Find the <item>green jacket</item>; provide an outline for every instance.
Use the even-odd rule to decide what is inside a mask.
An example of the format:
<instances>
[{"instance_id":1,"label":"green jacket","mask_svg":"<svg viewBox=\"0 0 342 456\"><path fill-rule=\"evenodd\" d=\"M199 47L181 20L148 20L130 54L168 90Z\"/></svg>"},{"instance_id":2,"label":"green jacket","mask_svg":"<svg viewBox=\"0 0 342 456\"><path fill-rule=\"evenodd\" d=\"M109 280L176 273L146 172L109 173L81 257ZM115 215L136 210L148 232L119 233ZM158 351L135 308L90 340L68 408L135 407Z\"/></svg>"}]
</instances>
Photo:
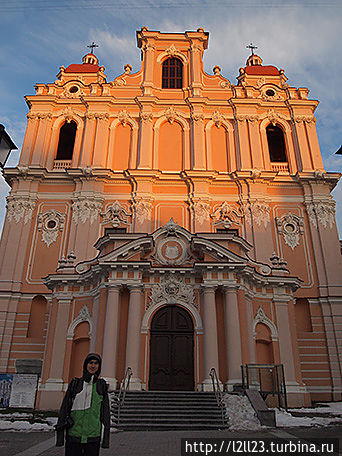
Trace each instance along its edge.
<instances>
[{"instance_id":1,"label":"green jacket","mask_svg":"<svg viewBox=\"0 0 342 456\"><path fill-rule=\"evenodd\" d=\"M101 436L101 427L104 426L102 445L103 448L109 448L110 419L110 415L108 393L108 386L103 379L98 379L95 383L87 382L80 378L74 378L71 382L65 395L59 414L58 422L56 426L57 434L57 438L56 445L61 447L64 443L64 431L65 427L64 423L71 417L73 424L67 431L67 435L80 441L80 443L86 443L92 441L99 440Z\"/></svg>"}]
</instances>

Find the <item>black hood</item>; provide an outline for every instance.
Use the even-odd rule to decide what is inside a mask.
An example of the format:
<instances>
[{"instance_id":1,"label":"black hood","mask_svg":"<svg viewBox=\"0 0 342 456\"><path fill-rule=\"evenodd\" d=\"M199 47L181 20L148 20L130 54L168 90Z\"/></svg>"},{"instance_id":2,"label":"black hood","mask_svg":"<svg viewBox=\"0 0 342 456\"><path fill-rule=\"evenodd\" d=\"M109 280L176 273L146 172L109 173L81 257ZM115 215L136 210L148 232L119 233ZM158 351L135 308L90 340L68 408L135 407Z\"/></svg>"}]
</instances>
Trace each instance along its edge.
<instances>
[{"instance_id":1,"label":"black hood","mask_svg":"<svg viewBox=\"0 0 342 456\"><path fill-rule=\"evenodd\" d=\"M92 381L96 382L100 374L101 370L102 361L101 356L95 353L89 353L85 359L84 361L83 368L83 374L82 379L88 382L91 380L91 375L87 370L87 365L90 361L94 359L98 361L99 363L99 367L97 371L94 375L94 380Z\"/></svg>"}]
</instances>

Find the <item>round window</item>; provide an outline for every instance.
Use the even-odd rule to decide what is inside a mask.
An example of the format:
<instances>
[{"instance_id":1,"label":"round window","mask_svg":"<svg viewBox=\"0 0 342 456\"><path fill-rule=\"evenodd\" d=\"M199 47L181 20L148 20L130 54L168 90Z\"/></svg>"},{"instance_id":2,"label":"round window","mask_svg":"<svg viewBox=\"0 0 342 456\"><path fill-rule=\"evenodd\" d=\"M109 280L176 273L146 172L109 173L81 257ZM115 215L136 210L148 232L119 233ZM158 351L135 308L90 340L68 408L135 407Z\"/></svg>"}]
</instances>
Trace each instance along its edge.
<instances>
[{"instance_id":1,"label":"round window","mask_svg":"<svg viewBox=\"0 0 342 456\"><path fill-rule=\"evenodd\" d=\"M69 90L70 93L75 93L79 91L79 88L76 86L72 86Z\"/></svg>"},{"instance_id":2,"label":"round window","mask_svg":"<svg viewBox=\"0 0 342 456\"><path fill-rule=\"evenodd\" d=\"M269 89L266 91L266 95L271 97L275 95L275 91L271 89Z\"/></svg>"},{"instance_id":3,"label":"round window","mask_svg":"<svg viewBox=\"0 0 342 456\"><path fill-rule=\"evenodd\" d=\"M56 226L57 225L55 220L49 220L47 223L47 227L50 229L54 229Z\"/></svg>"},{"instance_id":4,"label":"round window","mask_svg":"<svg viewBox=\"0 0 342 456\"><path fill-rule=\"evenodd\" d=\"M295 232L295 226L291 223L287 223L285 226L285 230L289 233L291 233Z\"/></svg>"}]
</instances>

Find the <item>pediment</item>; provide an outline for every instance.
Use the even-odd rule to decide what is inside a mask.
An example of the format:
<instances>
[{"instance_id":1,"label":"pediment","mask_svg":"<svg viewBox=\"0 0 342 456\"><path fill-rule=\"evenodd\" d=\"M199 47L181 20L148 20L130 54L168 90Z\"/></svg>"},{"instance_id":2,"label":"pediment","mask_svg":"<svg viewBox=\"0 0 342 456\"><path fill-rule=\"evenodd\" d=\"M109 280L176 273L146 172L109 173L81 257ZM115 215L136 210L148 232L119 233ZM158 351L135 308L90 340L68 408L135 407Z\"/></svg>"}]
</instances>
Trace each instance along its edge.
<instances>
[{"instance_id":1,"label":"pediment","mask_svg":"<svg viewBox=\"0 0 342 456\"><path fill-rule=\"evenodd\" d=\"M132 261L150 261L154 266L158 265L173 266L188 266L200 262L211 262L215 263L219 262L239 264L243 265L247 263L248 259L234 253L223 246L209 239L191 233L177 224L171 219L167 224L160 228L150 235L146 235L135 239L117 248L105 255L99 257L99 264L108 264L113 262Z\"/></svg>"}]
</instances>

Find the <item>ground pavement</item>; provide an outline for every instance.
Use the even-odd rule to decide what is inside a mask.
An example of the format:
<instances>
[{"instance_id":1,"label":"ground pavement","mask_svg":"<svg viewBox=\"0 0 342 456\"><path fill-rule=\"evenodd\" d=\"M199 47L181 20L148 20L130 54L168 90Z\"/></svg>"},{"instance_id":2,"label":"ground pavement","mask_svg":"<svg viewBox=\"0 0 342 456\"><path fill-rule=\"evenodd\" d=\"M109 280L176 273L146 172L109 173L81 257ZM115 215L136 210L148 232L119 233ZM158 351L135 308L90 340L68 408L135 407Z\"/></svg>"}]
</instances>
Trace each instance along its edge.
<instances>
[{"instance_id":1,"label":"ground pavement","mask_svg":"<svg viewBox=\"0 0 342 456\"><path fill-rule=\"evenodd\" d=\"M119 432L111 433L111 449L101 449L101 456L181 456L181 438L283 438L287 439L294 438L310 441L310 438L340 438L340 455L342 455L342 426L329 426L322 428L287 428L267 429L260 431L245 431L233 432L225 430L219 431L183 431ZM55 440L52 432L33 432L29 433L17 432L1 432L0 433L0 455L5 456L64 456L64 448L58 448L54 447Z\"/></svg>"}]
</instances>

